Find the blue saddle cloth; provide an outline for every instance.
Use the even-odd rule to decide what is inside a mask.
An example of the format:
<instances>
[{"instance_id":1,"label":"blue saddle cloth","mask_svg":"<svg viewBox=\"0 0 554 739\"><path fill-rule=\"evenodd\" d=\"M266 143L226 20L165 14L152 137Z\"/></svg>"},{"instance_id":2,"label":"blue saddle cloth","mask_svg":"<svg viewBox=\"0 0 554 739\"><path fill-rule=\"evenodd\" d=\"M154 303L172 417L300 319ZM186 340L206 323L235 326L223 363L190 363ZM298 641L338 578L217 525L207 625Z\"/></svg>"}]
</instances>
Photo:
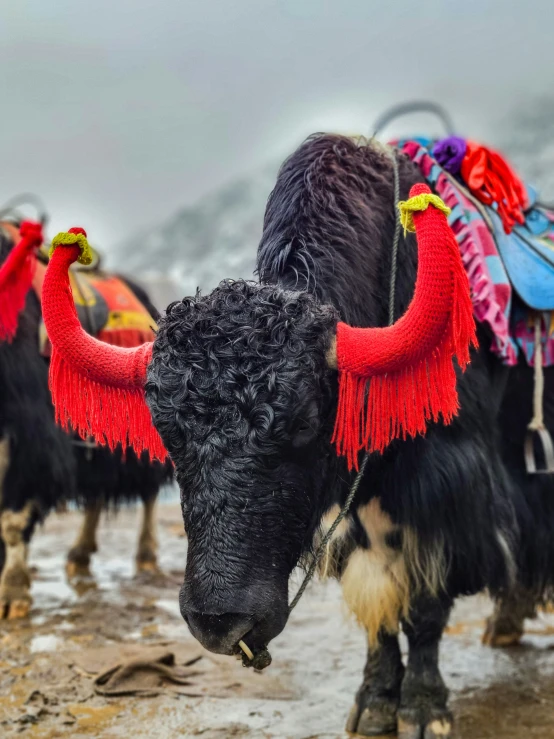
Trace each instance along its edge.
<instances>
[{"instance_id":1,"label":"blue saddle cloth","mask_svg":"<svg viewBox=\"0 0 554 739\"><path fill-rule=\"evenodd\" d=\"M525 225L515 227L509 236L505 233L500 219L492 209L488 211L493 225L494 235L500 255L512 286L524 303L531 308L538 311L547 311L554 310L554 214L536 205L536 194L528 188L532 206L526 213Z\"/></svg>"}]
</instances>

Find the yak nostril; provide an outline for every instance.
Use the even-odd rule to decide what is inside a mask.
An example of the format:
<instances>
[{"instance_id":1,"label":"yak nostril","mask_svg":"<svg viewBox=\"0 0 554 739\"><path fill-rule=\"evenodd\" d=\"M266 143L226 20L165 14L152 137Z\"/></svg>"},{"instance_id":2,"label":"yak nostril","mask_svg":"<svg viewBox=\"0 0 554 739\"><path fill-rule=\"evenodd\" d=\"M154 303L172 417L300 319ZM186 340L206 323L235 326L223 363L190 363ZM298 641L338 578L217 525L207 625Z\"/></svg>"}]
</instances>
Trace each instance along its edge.
<instances>
[{"instance_id":1,"label":"yak nostril","mask_svg":"<svg viewBox=\"0 0 554 739\"><path fill-rule=\"evenodd\" d=\"M236 613L214 614L207 614L188 610L183 616L193 636L208 650L216 653L231 654L235 652L238 642L252 629L253 621L251 615Z\"/></svg>"}]
</instances>

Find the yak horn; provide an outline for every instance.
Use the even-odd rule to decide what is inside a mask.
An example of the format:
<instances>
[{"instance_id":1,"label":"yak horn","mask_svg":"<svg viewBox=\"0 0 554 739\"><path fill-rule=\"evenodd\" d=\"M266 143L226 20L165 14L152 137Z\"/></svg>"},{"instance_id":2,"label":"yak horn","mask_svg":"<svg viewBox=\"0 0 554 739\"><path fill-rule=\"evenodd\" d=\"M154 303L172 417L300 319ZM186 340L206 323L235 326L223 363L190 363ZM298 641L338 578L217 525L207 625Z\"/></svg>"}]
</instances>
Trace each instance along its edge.
<instances>
[{"instance_id":1,"label":"yak horn","mask_svg":"<svg viewBox=\"0 0 554 739\"><path fill-rule=\"evenodd\" d=\"M43 240L41 224L25 220L18 229L11 223L0 224L16 244L12 249L0 269L0 341L12 342L17 330L19 314L25 306L26 298L31 286L36 264L36 260L32 254L33 250L40 246Z\"/></svg>"},{"instance_id":2,"label":"yak horn","mask_svg":"<svg viewBox=\"0 0 554 739\"><path fill-rule=\"evenodd\" d=\"M405 230L416 231L418 243L418 268L414 296L406 312L394 325L384 328L356 328L343 323L338 323L336 335L327 354L328 365L339 369L339 400L333 440L340 455L346 456L350 468L357 468L359 452L363 449L382 452L393 439L425 433L428 420L450 423L458 410L454 356L463 370L468 363L470 345L477 346L469 284L455 237L446 219L449 209L424 183L412 186L409 200L399 204Z\"/></svg>"},{"instance_id":3,"label":"yak horn","mask_svg":"<svg viewBox=\"0 0 554 739\"><path fill-rule=\"evenodd\" d=\"M165 460L167 453L154 426L146 403L144 390L147 369L152 353L152 341L135 348L123 348L110 345L96 339L85 332L79 322L69 283L69 267L76 260L86 264L91 254L84 229L74 228L68 232L59 234L52 240L51 257L45 276L42 297L43 318L52 347L49 382L58 422L66 430L75 429L83 438L91 437L113 449L119 444L132 447L139 456L146 449L154 459Z\"/></svg>"}]
</instances>

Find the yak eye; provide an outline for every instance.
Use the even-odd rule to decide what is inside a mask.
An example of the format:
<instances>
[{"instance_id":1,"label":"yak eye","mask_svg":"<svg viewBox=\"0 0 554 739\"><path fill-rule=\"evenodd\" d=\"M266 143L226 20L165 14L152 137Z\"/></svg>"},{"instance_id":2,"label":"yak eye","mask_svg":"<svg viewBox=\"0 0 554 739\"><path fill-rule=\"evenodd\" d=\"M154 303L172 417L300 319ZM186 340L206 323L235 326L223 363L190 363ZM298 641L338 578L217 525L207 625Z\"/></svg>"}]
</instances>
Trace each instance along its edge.
<instances>
[{"instance_id":1,"label":"yak eye","mask_svg":"<svg viewBox=\"0 0 554 739\"><path fill-rule=\"evenodd\" d=\"M294 447L298 448L306 445L316 438L318 431L319 422L317 406L315 402L309 405L298 417L294 427L292 438L292 443Z\"/></svg>"}]
</instances>

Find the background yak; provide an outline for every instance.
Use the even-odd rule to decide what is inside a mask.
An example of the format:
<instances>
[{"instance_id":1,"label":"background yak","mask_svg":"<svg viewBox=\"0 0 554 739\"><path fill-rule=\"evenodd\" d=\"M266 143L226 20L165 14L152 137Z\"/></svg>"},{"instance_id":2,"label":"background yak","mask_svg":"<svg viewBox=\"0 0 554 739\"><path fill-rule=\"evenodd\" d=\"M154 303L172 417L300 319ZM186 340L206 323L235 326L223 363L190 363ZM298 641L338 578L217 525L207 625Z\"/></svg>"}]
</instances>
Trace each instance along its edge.
<instances>
[{"instance_id":1,"label":"background yak","mask_svg":"<svg viewBox=\"0 0 554 739\"><path fill-rule=\"evenodd\" d=\"M341 507L355 478L331 444L338 394L337 375L329 358L340 319L359 328L387 325L392 246L396 218L392 156L375 145L328 134L309 138L284 164L268 203L258 257L259 283L225 280L210 294L170 304L154 344L126 353L86 342L75 317L58 313L58 280L80 251L74 247L54 256L49 272L48 329L67 382L83 371L99 390L134 404L125 417L134 419L133 434L149 433L149 444L157 443L140 410L143 382L153 421L175 465L189 547L179 607L193 634L208 650L236 654L241 639L257 654L284 628L289 614L288 584L291 571L312 549ZM461 412L451 425L430 424L426 435L394 442L381 454L370 455L351 513L338 529L332 547L330 569L341 579L346 601L368 633L369 651L363 679L347 728L367 736L396 731L402 739L428 739L452 735L446 687L438 669L439 642L455 597L488 588L499 595L510 591L516 582L535 598L541 596L552 582L553 481L546 476L525 477L521 444L531 409L532 380L525 366L510 370L506 383L498 383L498 362L488 350L489 336L480 328L481 347L466 374L457 377ZM407 235L399 244L394 316L405 313L414 292L417 258L415 239ZM401 200L421 178L417 166L397 152ZM407 665L403 665L397 638L400 624L410 644ZM553 374L548 370L546 421L552 426ZM113 433L127 433L125 425L107 419ZM103 359L101 371L92 356ZM63 403L60 384L56 402Z\"/></svg>"},{"instance_id":2,"label":"background yak","mask_svg":"<svg viewBox=\"0 0 554 739\"><path fill-rule=\"evenodd\" d=\"M123 460L121 450L112 451L83 442L62 432L56 425L48 385L48 365L39 353L39 328L41 309L35 291L29 291L24 309L19 315L17 333L11 343L0 344L0 617L17 617L26 615L30 605L30 580L27 564L27 546L37 521L41 520L54 508L69 500L76 500L86 508L83 526L75 544L68 554L68 570L70 574L87 573L91 555L96 549L96 530L102 506L114 506L140 498L145 506L136 559L138 570L155 570L157 545L155 536L154 507L159 487L172 478L170 466L149 462L146 453L140 460L131 449ZM11 235L0 226L0 265L14 245ZM143 290L133 285L132 289L155 318L157 313Z\"/></svg>"}]
</instances>

